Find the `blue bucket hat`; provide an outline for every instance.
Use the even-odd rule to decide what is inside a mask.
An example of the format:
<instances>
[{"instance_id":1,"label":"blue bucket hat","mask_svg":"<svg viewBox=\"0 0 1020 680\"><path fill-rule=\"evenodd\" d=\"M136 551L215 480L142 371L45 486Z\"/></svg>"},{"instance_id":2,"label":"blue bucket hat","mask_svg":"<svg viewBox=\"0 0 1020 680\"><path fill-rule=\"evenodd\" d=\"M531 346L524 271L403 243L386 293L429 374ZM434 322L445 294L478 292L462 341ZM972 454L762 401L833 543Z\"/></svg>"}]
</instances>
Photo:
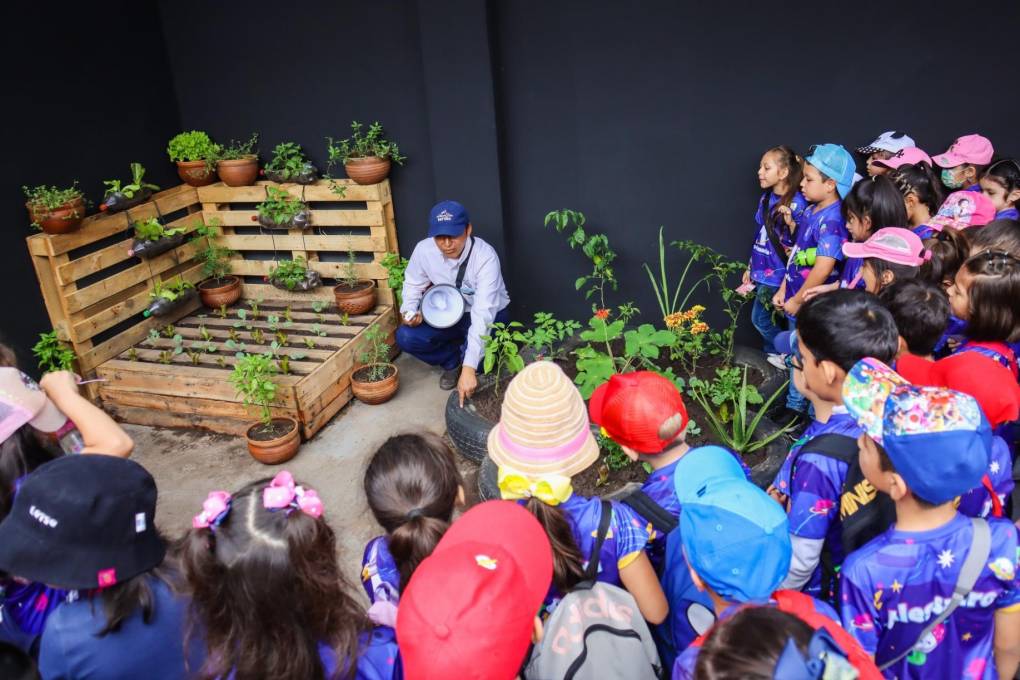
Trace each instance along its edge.
<instances>
[{"instance_id":1,"label":"blue bucket hat","mask_svg":"<svg viewBox=\"0 0 1020 680\"><path fill-rule=\"evenodd\" d=\"M842 390L845 407L869 436L883 447L896 470L917 497L934 504L945 503L980 485L982 477L988 468L992 440L991 429L977 401L971 396L942 387L925 387L912 385L882 362L873 358L865 358L854 365L845 380Z\"/></svg>"},{"instance_id":2,"label":"blue bucket hat","mask_svg":"<svg viewBox=\"0 0 1020 680\"><path fill-rule=\"evenodd\" d=\"M440 236L458 237L462 235L470 222L470 218L464 206L455 201L448 200L437 203L430 211L428 236L432 238Z\"/></svg>"},{"instance_id":3,"label":"blue bucket hat","mask_svg":"<svg viewBox=\"0 0 1020 680\"><path fill-rule=\"evenodd\" d=\"M836 182L838 192L841 198L845 198L853 186L855 175L855 164L852 156L843 146L836 144L828 143L814 146L805 161Z\"/></svg>"}]
</instances>

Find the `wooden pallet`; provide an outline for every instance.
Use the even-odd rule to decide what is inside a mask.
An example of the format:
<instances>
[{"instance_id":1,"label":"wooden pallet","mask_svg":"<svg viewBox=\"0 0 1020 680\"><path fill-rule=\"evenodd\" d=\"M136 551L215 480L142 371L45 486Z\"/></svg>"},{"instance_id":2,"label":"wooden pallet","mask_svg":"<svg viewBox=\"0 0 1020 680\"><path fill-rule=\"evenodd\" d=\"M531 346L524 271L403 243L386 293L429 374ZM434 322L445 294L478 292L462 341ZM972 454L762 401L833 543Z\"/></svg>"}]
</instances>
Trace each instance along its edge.
<instances>
[{"instance_id":1,"label":"wooden pallet","mask_svg":"<svg viewBox=\"0 0 1020 680\"><path fill-rule=\"evenodd\" d=\"M181 318L157 340L140 342L98 368L97 375L107 381L99 384L99 393L105 408L117 418L132 423L170 427L193 427L241 436L252 423L255 410L241 404L228 377L236 361L235 350L226 346L232 330L250 353L267 352L274 333L267 317L279 316L278 328L288 336L288 344L279 348L275 354L291 356L290 375L277 375L277 399L272 411L275 416L289 416L301 423L303 436L312 437L351 399L350 378L363 346L365 333L371 326L379 326L392 342L397 320L390 306L380 305L369 315L349 317L345 325L334 307L317 314L308 300L290 303L276 300L261 303L258 320L246 319L252 330L234 325L240 321L235 311L246 307L242 300L230 310L226 319L205 311ZM183 335L185 351L196 343L213 345L217 350L196 355L197 365L187 353L168 357L175 344L167 335ZM265 339L261 346L251 339L254 329L261 329ZM293 323L286 325L282 315L289 303ZM308 349L302 338L314 339L315 349ZM203 342L203 327L210 340Z\"/></svg>"},{"instance_id":2,"label":"wooden pallet","mask_svg":"<svg viewBox=\"0 0 1020 680\"><path fill-rule=\"evenodd\" d=\"M267 309L281 309L289 303L302 314L311 313L310 300L333 300L331 280L344 274L349 249L355 251L357 276L375 281L379 291L376 313L338 329L339 317L333 310L323 348L305 352L309 358L292 364L295 375L281 377L280 412L298 418L307 437L313 435L350 397L349 380L360 331L377 322L390 334L396 326L393 298L381 260L386 252L397 252L396 226L388 179L376 185L358 185L349 180L336 180L347 192L340 198L327 180L306 186L261 182L251 187L228 187L220 183L198 188L183 185L155 194L151 200L125 213L89 216L78 231L63 235L36 234L26 239L49 315L58 337L71 345L78 357L78 372L86 377L103 376L109 382L88 384L90 398L100 398L123 420L136 423L203 427L223 432L241 433L241 418L252 418L226 382L226 370L216 365L216 356L203 358L194 366L182 355L166 366L156 361L161 348L141 345L152 329L171 323L181 326L181 334L190 342L200 304L197 300L170 317L144 318L152 284L179 276L193 283L201 282L200 244L188 243L147 261L129 255L132 221L161 216L165 224L193 229L198 224L217 225L221 232L220 244L234 250L233 272L242 278L244 299L264 299ZM257 204L266 198L266 186L276 186L308 203L312 226L306 230L266 230L253 221ZM309 292L288 292L269 285L265 279L276 260L300 256L324 277L324 286ZM296 337L311 329L295 319ZM211 332L217 324L211 315L204 320ZM132 348L137 361L127 359ZM216 354L233 356L221 348Z\"/></svg>"}]
</instances>

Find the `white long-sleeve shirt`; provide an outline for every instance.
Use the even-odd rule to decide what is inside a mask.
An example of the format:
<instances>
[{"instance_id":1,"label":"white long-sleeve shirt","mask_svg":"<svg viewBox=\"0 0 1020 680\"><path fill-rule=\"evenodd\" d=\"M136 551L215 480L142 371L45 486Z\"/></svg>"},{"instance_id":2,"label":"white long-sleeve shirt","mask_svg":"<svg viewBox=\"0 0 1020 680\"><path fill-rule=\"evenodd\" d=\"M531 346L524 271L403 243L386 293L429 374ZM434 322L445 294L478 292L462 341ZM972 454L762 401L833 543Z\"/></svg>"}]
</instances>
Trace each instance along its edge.
<instances>
[{"instance_id":1,"label":"white long-sleeve shirt","mask_svg":"<svg viewBox=\"0 0 1020 680\"><path fill-rule=\"evenodd\" d=\"M476 236L462 284L462 290L471 319L463 365L477 367L483 355L483 336L487 335L497 313L506 307L510 301L502 276L499 258L492 246ZM454 260L445 258L432 238L427 238L417 244L410 258L405 274L402 298L401 313L418 312L423 294L431 285L440 284L455 285L459 267L471 249L471 241L469 237L460 256Z\"/></svg>"}]
</instances>

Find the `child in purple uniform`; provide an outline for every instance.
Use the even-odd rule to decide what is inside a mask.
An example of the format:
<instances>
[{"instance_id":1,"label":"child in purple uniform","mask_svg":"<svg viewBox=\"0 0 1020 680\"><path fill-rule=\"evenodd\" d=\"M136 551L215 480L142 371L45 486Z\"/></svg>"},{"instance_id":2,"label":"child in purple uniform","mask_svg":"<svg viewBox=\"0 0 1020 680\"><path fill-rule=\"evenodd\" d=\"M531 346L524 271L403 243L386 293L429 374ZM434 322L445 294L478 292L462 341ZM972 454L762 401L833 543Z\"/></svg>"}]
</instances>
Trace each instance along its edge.
<instances>
[{"instance_id":1,"label":"child in purple uniform","mask_svg":"<svg viewBox=\"0 0 1020 680\"><path fill-rule=\"evenodd\" d=\"M996 210L995 219L1020 219L1020 213L1017 209L1017 205L1020 200L1020 164L1017 160L1009 158L998 161L990 166L979 182L983 193L990 198Z\"/></svg>"},{"instance_id":2,"label":"child in purple uniform","mask_svg":"<svg viewBox=\"0 0 1020 680\"><path fill-rule=\"evenodd\" d=\"M844 626L873 655L887 678L943 678L992 679L1013 677L1020 663L1020 591L1016 576L1018 551L1017 528L1005 520L970 519L955 511L954 498L978 485L989 461L990 427L975 399L945 388L912 386L880 361L868 358L855 365L843 386L844 402L866 433L859 438L861 470L874 488L891 496L896 506L896 524L848 557L842 572L842 617Z\"/></svg>"},{"instance_id":3,"label":"child in purple uniform","mask_svg":"<svg viewBox=\"0 0 1020 680\"><path fill-rule=\"evenodd\" d=\"M847 445L852 449L852 443L861 431L843 405L842 386L848 370L864 356L878 356L891 363L899 349L899 337L892 317L873 295L858 290L838 290L813 298L801 309L796 336L795 378L815 406L815 419L791 450L770 488L770 493L788 508L793 552L789 573L783 583L784 588L799 589L824 599L832 599L837 591L838 568L843 559L841 496L848 469L847 462L821 452L816 439L823 435L840 435L851 440Z\"/></svg>"}]
</instances>

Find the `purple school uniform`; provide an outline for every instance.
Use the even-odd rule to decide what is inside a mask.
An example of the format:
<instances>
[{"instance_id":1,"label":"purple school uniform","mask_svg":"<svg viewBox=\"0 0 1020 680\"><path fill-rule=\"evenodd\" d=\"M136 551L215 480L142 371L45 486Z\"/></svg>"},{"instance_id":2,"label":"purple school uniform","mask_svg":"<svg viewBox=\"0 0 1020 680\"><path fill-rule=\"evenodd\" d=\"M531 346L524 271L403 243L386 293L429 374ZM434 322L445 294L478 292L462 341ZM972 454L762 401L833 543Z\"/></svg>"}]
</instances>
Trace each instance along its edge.
<instances>
[{"instance_id":1,"label":"purple school uniform","mask_svg":"<svg viewBox=\"0 0 1020 680\"><path fill-rule=\"evenodd\" d=\"M362 584L372 604L381 601L395 604L399 603L400 585L400 577L399 570L388 548L388 536L378 536L370 541L366 546L363 557L361 574Z\"/></svg>"},{"instance_id":2,"label":"purple school uniform","mask_svg":"<svg viewBox=\"0 0 1020 680\"><path fill-rule=\"evenodd\" d=\"M764 209L763 201L759 200L755 221L759 226L755 242L752 247L749 267L751 280L757 284L777 288L781 285L785 272L787 257L785 252L777 253L767 232L766 215L772 212L781 199L780 195L770 192L768 199L768 213ZM775 215L774 229L780 243L787 248L792 247L794 241L786 224L780 215ZM804 210L808 204L803 195L797 192L791 201L790 206L793 219L798 226L801 222Z\"/></svg>"},{"instance_id":3,"label":"purple school uniform","mask_svg":"<svg viewBox=\"0 0 1020 680\"><path fill-rule=\"evenodd\" d=\"M840 498L848 467L846 463L821 454L806 452L797 457L796 471L791 470L792 461L803 445L813 438L825 434L838 434L856 439L862 431L855 420L847 413L844 407L835 407L827 423L813 421L794 445L773 481L773 486L790 497L788 514L791 535L807 539L824 539L823 549L831 553L834 567L843 561L842 528L840 517ZM821 597L822 568L820 562L802 591L816 597Z\"/></svg>"},{"instance_id":4,"label":"purple school uniform","mask_svg":"<svg viewBox=\"0 0 1020 680\"><path fill-rule=\"evenodd\" d=\"M801 288L812 267L808 266L802 267L795 264L795 257L798 252L812 248L816 248L816 257L831 257L838 261L843 259L842 246L849 237L841 211L841 201L836 202L820 210L814 205L810 205L804 212L802 221L799 225L795 243L790 253L785 272L786 289L785 300L792 298ZM840 276L837 268L822 283L834 282Z\"/></svg>"},{"instance_id":5,"label":"purple school uniform","mask_svg":"<svg viewBox=\"0 0 1020 680\"><path fill-rule=\"evenodd\" d=\"M402 676L402 672L395 632L391 627L377 626L368 634L361 636L361 652L357 661L355 676L356 680L399 680ZM326 678L334 678L338 667L338 660L334 649L320 642L318 649Z\"/></svg>"},{"instance_id":6,"label":"purple school uniform","mask_svg":"<svg viewBox=\"0 0 1020 680\"><path fill-rule=\"evenodd\" d=\"M934 236L936 232L935 228L927 224L921 224L911 229L915 235L916 235L923 241Z\"/></svg>"},{"instance_id":7,"label":"purple school uniform","mask_svg":"<svg viewBox=\"0 0 1020 680\"><path fill-rule=\"evenodd\" d=\"M918 640L921 631L948 603L971 543L973 529L969 518L959 514L940 528L922 532L904 532L891 528L848 556L842 571L842 623L880 665L909 648L914 650L884 673L887 678L933 678L940 677L993 679L998 677L993 654L994 611L1020 609L1020 592L1016 578L1018 544L1016 527L1004 520L989 520L992 536L990 556L974 588L959 608L923 640Z\"/></svg>"},{"instance_id":8,"label":"purple school uniform","mask_svg":"<svg viewBox=\"0 0 1020 680\"><path fill-rule=\"evenodd\" d=\"M690 646L677 657L673 666L672 675L672 680L693 680L695 668L700 648L696 646ZM828 604L815 598L814 601L815 611L829 618L838 624L840 620L836 611ZM732 604L719 614L717 622L730 618L742 608L743 604ZM765 605L776 607L776 601L770 599Z\"/></svg>"},{"instance_id":9,"label":"purple school uniform","mask_svg":"<svg viewBox=\"0 0 1020 680\"><path fill-rule=\"evenodd\" d=\"M1004 439L999 436L993 436L987 473L993 489L1001 504L1005 504L1006 499L1011 493L1014 487L1014 482L1012 478L1012 461L1009 447ZM982 484L962 495L957 509L961 514L971 517L992 517L993 501L987 488Z\"/></svg>"},{"instance_id":10,"label":"purple school uniform","mask_svg":"<svg viewBox=\"0 0 1020 680\"><path fill-rule=\"evenodd\" d=\"M840 276L840 288L849 289L865 289L865 283L861 274L861 270L863 263L863 258L847 258L844 262Z\"/></svg>"},{"instance_id":11,"label":"purple school uniform","mask_svg":"<svg viewBox=\"0 0 1020 680\"><path fill-rule=\"evenodd\" d=\"M946 329L935 348L934 353L936 357L944 357L951 353L948 344L951 339L961 344L965 341L965 337L967 322L954 315L950 314Z\"/></svg>"},{"instance_id":12,"label":"purple school uniform","mask_svg":"<svg viewBox=\"0 0 1020 680\"><path fill-rule=\"evenodd\" d=\"M1020 212L1017 208L1013 207L1009 207L997 212L994 219L1005 219L1020 220Z\"/></svg>"}]
</instances>

